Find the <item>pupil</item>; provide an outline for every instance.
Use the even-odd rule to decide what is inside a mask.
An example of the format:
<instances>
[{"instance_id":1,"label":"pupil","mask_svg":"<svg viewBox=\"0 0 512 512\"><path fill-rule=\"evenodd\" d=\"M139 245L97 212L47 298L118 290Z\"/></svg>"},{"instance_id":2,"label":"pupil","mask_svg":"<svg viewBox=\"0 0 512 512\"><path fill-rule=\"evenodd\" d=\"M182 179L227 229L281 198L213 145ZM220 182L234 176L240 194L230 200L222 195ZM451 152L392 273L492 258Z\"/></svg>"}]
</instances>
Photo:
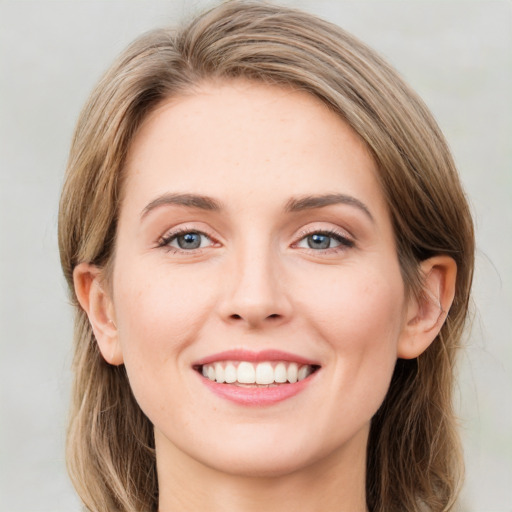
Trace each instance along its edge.
<instances>
[{"instance_id":1,"label":"pupil","mask_svg":"<svg viewBox=\"0 0 512 512\"><path fill-rule=\"evenodd\" d=\"M178 237L177 240L179 247L183 249L194 249L199 248L201 242L201 238L199 234L191 232L193 233L187 233Z\"/></svg>"},{"instance_id":2,"label":"pupil","mask_svg":"<svg viewBox=\"0 0 512 512\"><path fill-rule=\"evenodd\" d=\"M330 237L325 235L319 234L313 234L308 237L308 245L310 248L319 249L324 249L329 248L330 244Z\"/></svg>"}]
</instances>

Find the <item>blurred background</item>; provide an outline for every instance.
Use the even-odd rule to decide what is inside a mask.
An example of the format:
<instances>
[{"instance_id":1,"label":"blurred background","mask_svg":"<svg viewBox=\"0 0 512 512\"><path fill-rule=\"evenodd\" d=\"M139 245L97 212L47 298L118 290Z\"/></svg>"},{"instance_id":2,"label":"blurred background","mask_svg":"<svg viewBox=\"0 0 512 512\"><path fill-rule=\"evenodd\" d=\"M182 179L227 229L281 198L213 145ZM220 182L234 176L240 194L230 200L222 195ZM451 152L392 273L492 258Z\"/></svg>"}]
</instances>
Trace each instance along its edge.
<instances>
[{"instance_id":1,"label":"blurred background","mask_svg":"<svg viewBox=\"0 0 512 512\"><path fill-rule=\"evenodd\" d=\"M74 0L0 0L0 512L74 512L81 508L65 472L64 443L70 380L72 314L58 260L57 239L57 205L73 128L81 108L94 84L118 53L139 34L154 27L174 24L217 2L177 0L164 1ZM399 0L287 0L280 3L302 8L335 22L375 48L391 62L429 105L450 143L476 219L478 253L474 289L475 314L465 353L461 359L457 398L467 465L467 477L462 503L466 512L512 512L512 5L511 1Z\"/></svg>"}]
</instances>

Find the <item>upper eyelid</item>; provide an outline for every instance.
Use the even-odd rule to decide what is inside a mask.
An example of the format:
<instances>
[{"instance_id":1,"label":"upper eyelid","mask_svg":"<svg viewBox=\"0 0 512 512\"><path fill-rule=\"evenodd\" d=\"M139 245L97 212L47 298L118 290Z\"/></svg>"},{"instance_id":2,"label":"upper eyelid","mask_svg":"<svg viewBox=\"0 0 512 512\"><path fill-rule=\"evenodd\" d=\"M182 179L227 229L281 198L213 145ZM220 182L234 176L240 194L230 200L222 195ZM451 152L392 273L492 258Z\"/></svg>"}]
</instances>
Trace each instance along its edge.
<instances>
[{"instance_id":1,"label":"upper eyelid","mask_svg":"<svg viewBox=\"0 0 512 512\"><path fill-rule=\"evenodd\" d=\"M355 242L357 238L347 230L339 227L323 227L315 226L310 229L306 228L301 229L297 234L295 238L296 241L294 243L301 240L306 237L316 233L322 233L328 235L336 235L342 238Z\"/></svg>"},{"instance_id":2,"label":"upper eyelid","mask_svg":"<svg viewBox=\"0 0 512 512\"><path fill-rule=\"evenodd\" d=\"M347 250L356 248L357 239L346 230L340 227L335 227L331 226L326 228L315 226L310 229L306 228L301 230L290 247L304 251L313 251L316 255L338 254ZM339 245L322 249L315 249L307 247L300 247L299 244L309 236L314 234L323 234L331 238L337 239Z\"/></svg>"},{"instance_id":3,"label":"upper eyelid","mask_svg":"<svg viewBox=\"0 0 512 512\"><path fill-rule=\"evenodd\" d=\"M182 225L172 227L166 230L159 238L167 238L177 236L183 234L192 232L201 234L206 236L210 238L215 238L209 229L202 227L191 226L186 224Z\"/></svg>"},{"instance_id":4,"label":"upper eyelid","mask_svg":"<svg viewBox=\"0 0 512 512\"><path fill-rule=\"evenodd\" d=\"M193 227L187 226L180 227L176 227L168 229L164 234L159 237L156 243L158 247L167 246L179 236L188 233L197 233L206 237L210 240L213 244L218 242L217 238L204 229L198 229Z\"/></svg>"},{"instance_id":5,"label":"upper eyelid","mask_svg":"<svg viewBox=\"0 0 512 512\"><path fill-rule=\"evenodd\" d=\"M205 237L211 241L213 241L211 236L205 233L195 230L194 231L190 231L178 232L171 234L168 238L168 239L173 241L177 239L182 236L189 234L196 234Z\"/></svg>"}]
</instances>

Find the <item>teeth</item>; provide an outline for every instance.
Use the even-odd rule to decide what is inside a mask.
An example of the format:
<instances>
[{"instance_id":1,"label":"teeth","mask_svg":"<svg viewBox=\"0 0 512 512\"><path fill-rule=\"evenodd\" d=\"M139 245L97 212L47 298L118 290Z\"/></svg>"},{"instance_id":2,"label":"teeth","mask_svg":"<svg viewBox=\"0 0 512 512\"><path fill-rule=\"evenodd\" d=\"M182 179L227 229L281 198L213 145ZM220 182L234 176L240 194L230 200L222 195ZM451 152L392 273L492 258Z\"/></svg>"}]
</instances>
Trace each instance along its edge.
<instances>
[{"instance_id":1,"label":"teeth","mask_svg":"<svg viewBox=\"0 0 512 512\"><path fill-rule=\"evenodd\" d=\"M256 380L255 378L257 384L270 384L274 382L274 370L270 363L261 363L256 366Z\"/></svg>"},{"instance_id":2,"label":"teeth","mask_svg":"<svg viewBox=\"0 0 512 512\"><path fill-rule=\"evenodd\" d=\"M287 378L288 382L293 383L297 382L298 369L298 365L295 363L293 363L288 366L287 373Z\"/></svg>"},{"instance_id":3,"label":"teeth","mask_svg":"<svg viewBox=\"0 0 512 512\"><path fill-rule=\"evenodd\" d=\"M233 383L237 381L237 370L235 366L231 363L228 363L225 368L224 378L226 383Z\"/></svg>"},{"instance_id":4,"label":"teeth","mask_svg":"<svg viewBox=\"0 0 512 512\"><path fill-rule=\"evenodd\" d=\"M210 380L219 383L226 383L230 384L235 383L242 385L259 385L263 386L267 385L282 384L287 382L291 383L295 383L304 379L310 375L314 370L311 365L301 365L291 362L263 362L256 364L245 361L230 361L226 362L217 362L213 364L207 364L202 366L202 375Z\"/></svg>"},{"instance_id":5,"label":"teeth","mask_svg":"<svg viewBox=\"0 0 512 512\"><path fill-rule=\"evenodd\" d=\"M274 371L274 376L275 382L279 383L283 383L287 382L287 369L285 364L283 363L278 363L275 368Z\"/></svg>"},{"instance_id":6,"label":"teeth","mask_svg":"<svg viewBox=\"0 0 512 512\"><path fill-rule=\"evenodd\" d=\"M297 380L300 381L304 379L308 376L308 367L304 365L299 368L298 373Z\"/></svg>"},{"instance_id":7,"label":"teeth","mask_svg":"<svg viewBox=\"0 0 512 512\"><path fill-rule=\"evenodd\" d=\"M256 375L254 367L251 363L247 362L240 362L237 369L237 382L244 384L252 384L256 382Z\"/></svg>"},{"instance_id":8,"label":"teeth","mask_svg":"<svg viewBox=\"0 0 512 512\"><path fill-rule=\"evenodd\" d=\"M216 363L214 369L215 367L215 375L214 377L217 382L221 383L225 382L225 374L224 369L220 363Z\"/></svg>"}]
</instances>

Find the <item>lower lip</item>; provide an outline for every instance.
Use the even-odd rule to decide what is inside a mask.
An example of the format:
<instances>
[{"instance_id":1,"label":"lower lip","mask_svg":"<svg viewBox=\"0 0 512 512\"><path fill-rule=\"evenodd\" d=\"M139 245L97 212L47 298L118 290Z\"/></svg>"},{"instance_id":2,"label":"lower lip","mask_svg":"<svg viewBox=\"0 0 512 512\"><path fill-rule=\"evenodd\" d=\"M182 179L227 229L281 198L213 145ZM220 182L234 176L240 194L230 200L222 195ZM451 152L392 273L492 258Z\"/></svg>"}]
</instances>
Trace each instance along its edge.
<instances>
[{"instance_id":1,"label":"lower lip","mask_svg":"<svg viewBox=\"0 0 512 512\"><path fill-rule=\"evenodd\" d=\"M306 378L298 382L279 385L271 387L246 387L229 384L224 384L215 382L208 379L199 374L198 375L203 383L215 394L220 397L231 401L241 405L252 406L263 406L275 404L297 395L309 385L314 377L319 372L317 371Z\"/></svg>"}]
</instances>

